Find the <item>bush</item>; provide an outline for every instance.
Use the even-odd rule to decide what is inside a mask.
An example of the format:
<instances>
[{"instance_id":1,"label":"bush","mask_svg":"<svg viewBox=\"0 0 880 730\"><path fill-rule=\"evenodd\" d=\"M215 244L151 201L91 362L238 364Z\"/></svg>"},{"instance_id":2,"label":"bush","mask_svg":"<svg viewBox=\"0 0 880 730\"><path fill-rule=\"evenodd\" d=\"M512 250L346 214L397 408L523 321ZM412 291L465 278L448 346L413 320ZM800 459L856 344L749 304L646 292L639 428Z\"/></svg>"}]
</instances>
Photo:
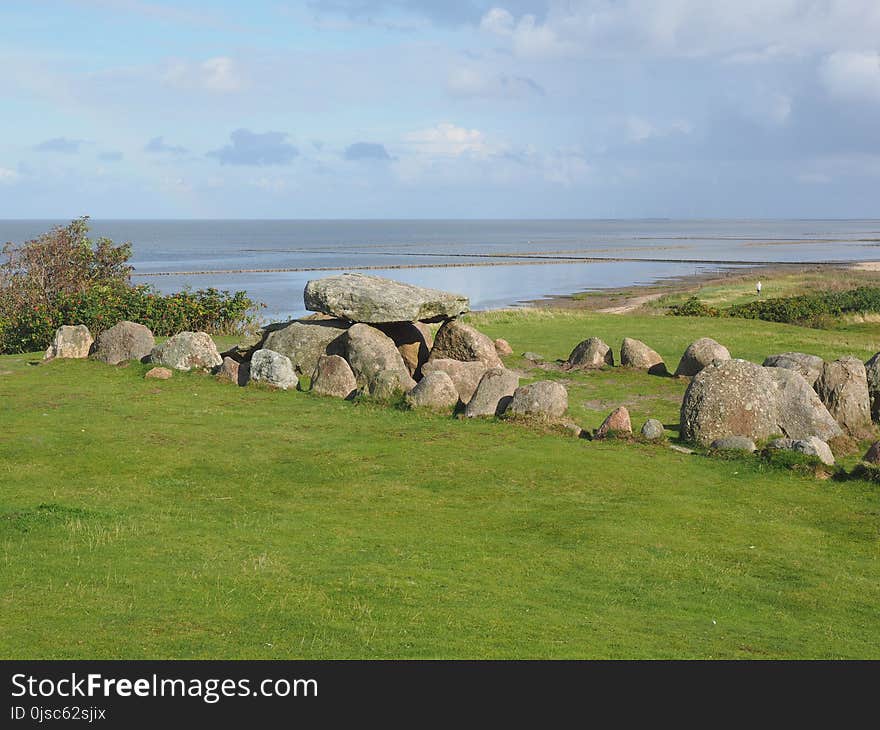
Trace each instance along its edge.
<instances>
[{"instance_id":1,"label":"bush","mask_svg":"<svg viewBox=\"0 0 880 730\"><path fill-rule=\"evenodd\" d=\"M735 305L723 310L722 315L782 323L797 324L818 327L827 323L829 319L838 318L846 314L880 313L880 287L860 287L849 291L815 293L782 298L773 298Z\"/></svg>"},{"instance_id":2,"label":"bush","mask_svg":"<svg viewBox=\"0 0 880 730\"><path fill-rule=\"evenodd\" d=\"M719 317L719 310L709 306L699 300L696 296L692 296L682 303L677 305L670 306L668 314L674 316L692 316L715 317Z\"/></svg>"},{"instance_id":3,"label":"bush","mask_svg":"<svg viewBox=\"0 0 880 730\"><path fill-rule=\"evenodd\" d=\"M0 268L0 353L17 353L46 349L57 328L63 325L85 324L94 335L124 319L144 324L159 336L169 336L185 330L198 330L216 334L238 334L257 326L257 305L242 291L232 293L211 288L164 295L147 286L133 286L130 281L131 268L127 262L131 254L131 244L117 245L105 238L94 242L87 238L87 218L82 218L17 247L9 243L2 249L6 260Z\"/></svg>"}]
</instances>

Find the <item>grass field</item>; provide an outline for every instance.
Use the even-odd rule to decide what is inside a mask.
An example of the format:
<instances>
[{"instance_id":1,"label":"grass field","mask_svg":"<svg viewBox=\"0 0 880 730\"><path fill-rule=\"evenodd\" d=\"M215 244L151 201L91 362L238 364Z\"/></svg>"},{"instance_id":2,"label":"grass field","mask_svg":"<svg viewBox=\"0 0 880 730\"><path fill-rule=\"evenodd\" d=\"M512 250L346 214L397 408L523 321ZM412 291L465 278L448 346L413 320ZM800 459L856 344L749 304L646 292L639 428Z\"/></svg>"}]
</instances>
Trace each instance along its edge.
<instances>
[{"instance_id":1,"label":"grass field","mask_svg":"<svg viewBox=\"0 0 880 730\"><path fill-rule=\"evenodd\" d=\"M178 374L166 383L142 379L147 366L110 367L81 360L28 365L37 356L0 356L0 655L4 658L759 658L880 657L880 486L860 481L818 480L748 458L728 460L681 454L659 445L590 442L492 420L476 422L260 388L238 388L199 374ZM864 359L880 349L877 328L827 332L755 321L529 311L476 314L470 319L492 337L504 336L515 347L509 366L526 367L518 353L536 350L549 360L564 358L580 339L599 335L617 349L623 335L644 339L674 365L688 342L712 335L736 356L759 361L775 351L802 350L830 358L852 353ZM648 415L662 419L673 436L685 382L615 369L588 373L527 372L528 378L562 378L570 390L570 417L593 429L615 405L628 404L637 428Z\"/></svg>"}]
</instances>

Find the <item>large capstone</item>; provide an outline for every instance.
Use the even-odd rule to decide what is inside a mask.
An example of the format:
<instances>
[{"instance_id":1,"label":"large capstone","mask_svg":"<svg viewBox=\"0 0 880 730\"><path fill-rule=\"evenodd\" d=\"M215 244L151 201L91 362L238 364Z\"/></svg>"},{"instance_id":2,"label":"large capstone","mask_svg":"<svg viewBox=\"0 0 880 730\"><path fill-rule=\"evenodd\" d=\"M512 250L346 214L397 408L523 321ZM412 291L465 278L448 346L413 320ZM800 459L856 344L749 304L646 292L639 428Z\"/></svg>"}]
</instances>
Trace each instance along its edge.
<instances>
[{"instance_id":1,"label":"large capstone","mask_svg":"<svg viewBox=\"0 0 880 730\"><path fill-rule=\"evenodd\" d=\"M93 354L94 359L113 365L132 360L147 361L155 345L155 339L151 330L144 325L128 321L122 321L98 334Z\"/></svg>"},{"instance_id":2,"label":"large capstone","mask_svg":"<svg viewBox=\"0 0 880 730\"><path fill-rule=\"evenodd\" d=\"M409 322L417 321L430 322L441 321L459 316L469 310L469 299L463 295L417 286L380 277L354 273L338 275L310 281L306 285L304 295L306 309L328 314L354 322L370 323Z\"/></svg>"},{"instance_id":3,"label":"large capstone","mask_svg":"<svg viewBox=\"0 0 880 730\"><path fill-rule=\"evenodd\" d=\"M298 374L308 376L312 374L321 356L329 354L341 354L341 338L349 328L349 322L333 319L322 319L318 320L304 319L293 321L283 325L274 325L267 328L267 333L262 343L262 348L272 350L288 357Z\"/></svg>"},{"instance_id":4,"label":"large capstone","mask_svg":"<svg viewBox=\"0 0 880 730\"><path fill-rule=\"evenodd\" d=\"M187 371L193 369L212 369L222 364L222 359L211 336L204 332L181 332L166 340L159 345L153 348L150 359L154 363L178 370Z\"/></svg>"}]
</instances>

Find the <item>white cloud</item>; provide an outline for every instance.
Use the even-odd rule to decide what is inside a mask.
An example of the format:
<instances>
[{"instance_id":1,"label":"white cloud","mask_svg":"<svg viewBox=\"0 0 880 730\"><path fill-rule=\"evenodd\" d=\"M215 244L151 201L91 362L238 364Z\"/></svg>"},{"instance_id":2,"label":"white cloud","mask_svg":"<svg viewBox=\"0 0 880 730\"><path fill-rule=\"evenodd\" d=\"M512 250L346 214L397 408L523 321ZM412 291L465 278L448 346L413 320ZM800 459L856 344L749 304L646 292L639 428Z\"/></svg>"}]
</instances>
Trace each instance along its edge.
<instances>
[{"instance_id":1,"label":"white cloud","mask_svg":"<svg viewBox=\"0 0 880 730\"><path fill-rule=\"evenodd\" d=\"M856 101L880 101L880 53L871 51L866 52L854 51L839 51L830 55L824 60L820 70L820 76L828 91L837 98Z\"/></svg>"},{"instance_id":2,"label":"white cloud","mask_svg":"<svg viewBox=\"0 0 880 730\"><path fill-rule=\"evenodd\" d=\"M625 119L623 124L627 138L632 142L639 143L654 138L666 137L675 134L690 134L693 130L693 125L685 120L676 120L666 123L659 123L650 121L640 116L630 115Z\"/></svg>"},{"instance_id":3,"label":"white cloud","mask_svg":"<svg viewBox=\"0 0 880 730\"><path fill-rule=\"evenodd\" d=\"M503 147L489 142L481 130L463 128L451 123L440 123L433 127L408 133L404 137L404 141L410 145L417 154L433 158L456 158L464 156L483 158L500 151Z\"/></svg>"},{"instance_id":4,"label":"white cloud","mask_svg":"<svg viewBox=\"0 0 880 730\"><path fill-rule=\"evenodd\" d=\"M228 57L219 56L207 59L201 62L195 62L183 60L172 61L167 67L163 75L164 82L170 86L183 89L199 89L219 93L230 93L243 90L247 85L242 74L234 60Z\"/></svg>"},{"instance_id":5,"label":"white cloud","mask_svg":"<svg viewBox=\"0 0 880 730\"><path fill-rule=\"evenodd\" d=\"M0 167L0 184L10 184L15 182L19 177L18 173L14 170L7 168Z\"/></svg>"}]
</instances>

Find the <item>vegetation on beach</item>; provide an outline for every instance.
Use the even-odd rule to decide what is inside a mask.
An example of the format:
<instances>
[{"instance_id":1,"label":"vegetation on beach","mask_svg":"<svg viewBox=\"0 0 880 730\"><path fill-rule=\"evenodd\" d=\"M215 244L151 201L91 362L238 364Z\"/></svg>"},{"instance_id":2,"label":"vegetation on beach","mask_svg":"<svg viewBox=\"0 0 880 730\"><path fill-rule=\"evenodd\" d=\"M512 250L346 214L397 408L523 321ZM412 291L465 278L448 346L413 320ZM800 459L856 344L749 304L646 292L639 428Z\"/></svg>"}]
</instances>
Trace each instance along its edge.
<instances>
[{"instance_id":1,"label":"vegetation on beach","mask_svg":"<svg viewBox=\"0 0 880 730\"><path fill-rule=\"evenodd\" d=\"M88 218L81 218L64 227L57 227L37 238L21 245L5 244L0 256L0 353L16 353L45 349L59 326L83 324L96 333L124 319L146 325L156 334L168 336L184 330L198 330L219 334L232 334L246 330L256 324L256 304L243 292L220 291L212 288L164 295L147 286L133 286L130 280L132 268L128 263L132 252L130 243L116 244L107 238L89 239Z\"/></svg>"},{"instance_id":2,"label":"vegetation on beach","mask_svg":"<svg viewBox=\"0 0 880 730\"><path fill-rule=\"evenodd\" d=\"M55 361L32 367L33 355L0 356L0 409L5 427L0 437L0 610L5 618L0 653L4 657L246 658L535 657L877 657L880 491L868 478L822 481L775 458L712 458L678 453L665 446L620 441L592 442L494 420L467 420L259 387L238 388L192 372L161 382L143 380L146 364L111 367L91 361ZM821 330L747 319L620 316L543 310L486 312L468 318L487 335L509 339L516 351L505 362L532 379L561 379L569 390L569 416L591 430L617 405L627 403L637 428L648 415L659 418L674 438L685 381L617 368L565 372L541 370L519 357L524 350L563 360L579 340L597 335L617 348L624 335L648 341L672 366L691 340L708 335L727 345L733 356L760 361L772 352L805 351L830 359L851 353L864 360L880 348L876 332Z\"/></svg>"}]
</instances>

